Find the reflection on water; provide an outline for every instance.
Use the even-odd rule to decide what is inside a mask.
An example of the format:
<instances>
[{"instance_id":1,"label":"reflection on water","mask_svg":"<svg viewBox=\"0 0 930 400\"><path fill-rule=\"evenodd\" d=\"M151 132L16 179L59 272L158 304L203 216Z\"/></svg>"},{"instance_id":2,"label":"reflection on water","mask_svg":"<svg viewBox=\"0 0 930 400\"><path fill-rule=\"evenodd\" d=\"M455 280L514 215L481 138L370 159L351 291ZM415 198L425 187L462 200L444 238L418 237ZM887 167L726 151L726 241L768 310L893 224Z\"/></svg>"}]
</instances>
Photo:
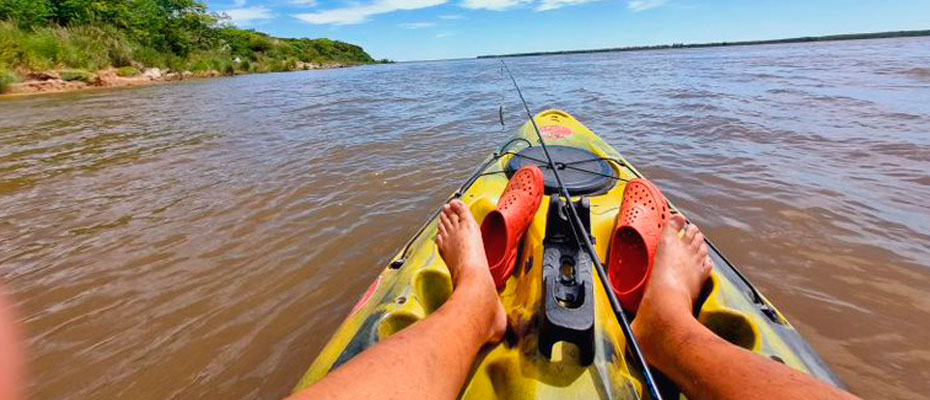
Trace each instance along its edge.
<instances>
[{"instance_id":1,"label":"reflection on water","mask_svg":"<svg viewBox=\"0 0 930 400\"><path fill-rule=\"evenodd\" d=\"M495 60L464 60L238 77L137 89L26 98L0 102L0 273L19 305L30 339L35 399L273 398L287 393L357 298L390 256L501 139L496 110L503 102L511 130L522 122L516 101ZM658 183L789 317L859 395L877 399L919 399L930 387L930 209L930 93L928 39L866 41L508 59L534 106L565 108L607 139Z\"/></svg>"}]
</instances>

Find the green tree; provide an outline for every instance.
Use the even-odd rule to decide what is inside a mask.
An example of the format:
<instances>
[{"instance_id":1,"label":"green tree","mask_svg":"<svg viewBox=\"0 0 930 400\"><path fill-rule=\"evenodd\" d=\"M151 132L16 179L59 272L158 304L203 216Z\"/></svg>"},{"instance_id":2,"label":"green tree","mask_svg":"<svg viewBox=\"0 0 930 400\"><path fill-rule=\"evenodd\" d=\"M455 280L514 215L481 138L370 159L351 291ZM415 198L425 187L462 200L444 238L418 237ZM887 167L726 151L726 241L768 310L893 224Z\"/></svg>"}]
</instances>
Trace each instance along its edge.
<instances>
[{"instance_id":1,"label":"green tree","mask_svg":"<svg viewBox=\"0 0 930 400\"><path fill-rule=\"evenodd\" d=\"M0 0L0 20L10 20L17 21L20 26L26 29L47 24L54 15L54 4L48 0Z\"/></svg>"}]
</instances>

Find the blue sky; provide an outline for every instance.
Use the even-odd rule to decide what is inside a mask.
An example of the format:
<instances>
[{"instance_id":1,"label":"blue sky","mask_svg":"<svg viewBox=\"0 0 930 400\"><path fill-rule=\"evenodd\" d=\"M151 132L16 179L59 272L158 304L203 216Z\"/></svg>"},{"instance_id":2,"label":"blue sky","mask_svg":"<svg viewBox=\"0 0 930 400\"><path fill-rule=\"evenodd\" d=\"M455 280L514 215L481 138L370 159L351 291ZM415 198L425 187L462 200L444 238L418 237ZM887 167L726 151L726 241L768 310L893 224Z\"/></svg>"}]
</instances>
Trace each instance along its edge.
<instances>
[{"instance_id":1,"label":"blue sky","mask_svg":"<svg viewBox=\"0 0 930 400\"><path fill-rule=\"evenodd\" d=\"M741 1L723 0L208 0L207 4L213 12L226 13L235 25L285 37L327 37L361 45L374 57L402 61L470 57L487 54L677 43L689 43L781 38L798 36L897 30L930 29L930 0L745 0Z\"/></svg>"}]
</instances>

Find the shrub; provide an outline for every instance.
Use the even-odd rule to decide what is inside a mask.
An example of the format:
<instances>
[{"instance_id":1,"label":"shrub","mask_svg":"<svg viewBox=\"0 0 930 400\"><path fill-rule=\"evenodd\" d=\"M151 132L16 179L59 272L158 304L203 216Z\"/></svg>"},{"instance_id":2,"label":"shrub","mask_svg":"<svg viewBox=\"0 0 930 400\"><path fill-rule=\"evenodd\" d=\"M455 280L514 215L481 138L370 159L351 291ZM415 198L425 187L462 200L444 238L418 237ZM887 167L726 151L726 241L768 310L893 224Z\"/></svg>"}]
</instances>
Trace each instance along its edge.
<instances>
[{"instance_id":1,"label":"shrub","mask_svg":"<svg viewBox=\"0 0 930 400\"><path fill-rule=\"evenodd\" d=\"M260 73L266 73L271 72L271 70L270 66L266 63L257 62L252 65L253 71L253 72Z\"/></svg>"},{"instance_id":2,"label":"shrub","mask_svg":"<svg viewBox=\"0 0 930 400\"><path fill-rule=\"evenodd\" d=\"M195 72L206 71L212 69L212 64L208 61L203 59L199 59L194 61L190 65L190 71Z\"/></svg>"},{"instance_id":3,"label":"shrub","mask_svg":"<svg viewBox=\"0 0 930 400\"><path fill-rule=\"evenodd\" d=\"M84 70L66 70L60 72L61 79L67 81L81 81L87 83L92 83L95 78L95 74Z\"/></svg>"},{"instance_id":4,"label":"shrub","mask_svg":"<svg viewBox=\"0 0 930 400\"><path fill-rule=\"evenodd\" d=\"M273 59L269 61L269 65L271 72L284 72L289 71L293 69L292 65L289 60L285 59Z\"/></svg>"},{"instance_id":5,"label":"shrub","mask_svg":"<svg viewBox=\"0 0 930 400\"><path fill-rule=\"evenodd\" d=\"M11 85L19 81L19 76L15 73L6 69L0 68L0 93L5 93L10 89Z\"/></svg>"},{"instance_id":6,"label":"shrub","mask_svg":"<svg viewBox=\"0 0 930 400\"><path fill-rule=\"evenodd\" d=\"M132 54L131 53L131 49L114 48L109 50L108 56L110 60L112 66L118 68L123 67L132 66L133 62Z\"/></svg>"},{"instance_id":7,"label":"shrub","mask_svg":"<svg viewBox=\"0 0 930 400\"><path fill-rule=\"evenodd\" d=\"M45 70L62 67L93 70L101 69L113 65L126 64L130 49L128 40L117 29L110 27L80 26L76 27L38 27L28 30L22 30L10 21L0 21L0 63L29 70Z\"/></svg>"},{"instance_id":8,"label":"shrub","mask_svg":"<svg viewBox=\"0 0 930 400\"><path fill-rule=\"evenodd\" d=\"M189 64L187 60L181 57L175 56L169 56L167 60L167 68L172 71L177 72L181 72L185 71L189 69Z\"/></svg>"},{"instance_id":9,"label":"shrub","mask_svg":"<svg viewBox=\"0 0 930 400\"><path fill-rule=\"evenodd\" d=\"M153 67L167 67L169 56L152 48L140 46L133 49L132 56L133 60L138 64L142 66Z\"/></svg>"},{"instance_id":10,"label":"shrub","mask_svg":"<svg viewBox=\"0 0 930 400\"><path fill-rule=\"evenodd\" d=\"M25 37L19 42L18 56L20 63L30 69L37 70L43 70L53 68L58 62L62 54L60 41L49 31L45 29L37 29L34 34Z\"/></svg>"},{"instance_id":11,"label":"shrub","mask_svg":"<svg viewBox=\"0 0 930 400\"><path fill-rule=\"evenodd\" d=\"M250 37L248 46L251 51L256 52L265 52L271 49L274 43L266 36L255 34Z\"/></svg>"},{"instance_id":12,"label":"shrub","mask_svg":"<svg viewBox=\"0 0 930 400\"><path fill-rule=\"evenodd\" d=\"M141 74L140 70L136 68L131 66L119 68L116 70L116 74L121 77L130 77L137 76Z\"/></svg>"},{"instance_id":13,"label":"shrub","mask_svg":"<svg viewBox=\"0 0 930 400\"><path fill-rule=\"evenodd\" d=\"M236 71L235 72L235 67L233 62L228 60L225 60L221 63L221 67L217 70L226 75L234 75Z\"/></svg>"},{"instance_id":14,"label":"shrub","mask_svg":"<svg viewBox=\"0 0 930 400\"><path fill-rule=\"evenodd\" d=\"M128 65L129 60L125 59L131 51L128 39L119 31L113 27L83 26L75 26L63 28L59 27L43 28L49 30L61 42L61 54L56 63L71 68L97 70L113 66L121 66Z\"/></svg>"},{"instance_id":15,"label":"shrub","mask_svg":"<svg viewBox=\"0 0 930 400\"><path fill-rule=\"evenodd\" d=\"M52 4L47 0L0 0L0 19L8 19L18 21L18 25L23 28L27 29L31 27L43 25L48 23L53 14L54 8Z\"/></svg>"}]
</instances>

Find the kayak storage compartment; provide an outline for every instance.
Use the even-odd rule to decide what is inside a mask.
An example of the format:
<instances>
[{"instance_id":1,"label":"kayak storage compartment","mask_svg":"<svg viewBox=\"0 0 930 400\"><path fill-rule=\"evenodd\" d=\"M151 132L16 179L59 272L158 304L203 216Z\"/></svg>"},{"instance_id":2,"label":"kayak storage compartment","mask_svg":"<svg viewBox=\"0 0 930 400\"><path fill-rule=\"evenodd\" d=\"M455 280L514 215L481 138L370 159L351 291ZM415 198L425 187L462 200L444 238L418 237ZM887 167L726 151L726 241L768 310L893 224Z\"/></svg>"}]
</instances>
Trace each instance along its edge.
<instances>
[{"instance_id":1,"label":"kayak storage compartment","mask_svg":"<svg viewBox=\"0 0 930 400\"><path fill-rule=\"evenodd\" d=\"M379 340L383 340L418 321L420 318L412 313L402 312L394 312L386 315L386 317L379 323L378 332Z\"/></svg>"},{"instance_id":2,"label":"kayak storage compartment","mask_svg":"<svg viewBox=\"0 0 930 400\"><path fill-rule=\"evenodd\" d=\"M426 269L416 273L414 284L415 293L426 313L429 314L437 310L451 296L453 289L451 281L448 275L438 270L432 269Z\"/></svg>"},{"instance_id":3,"label":"kayak storage compartment","mask_svg":"<svg viewBox=\"0 0 930 400\"><path fill-rule=\"evenodd\" d=\"M581 148L557 145L546 146L563 183L572 196L584 195L601 194L611 189L616 183L617 175L608 161L589 151ZM505 172L509 178L522 167L529 165L536 165L542 170L544 177L545 194L553 194L558 192L558 185L551 168L546 160L546 155L540 146L532 146L524 149L515 154L506 166Z\"/></svg>"},{"instance_id":4,"label":"kayak storage compartment","mask_svg":"<svg viewBox=\"0 0 930 400\"><path fill-rule=\"evenodd\" d=\"M747 317L741 313L729 310L715 310L701 313L698 319L703 325L728 342L749 350L755 350L758 340L759 333Z\"/></svg>"}]
</instances>

